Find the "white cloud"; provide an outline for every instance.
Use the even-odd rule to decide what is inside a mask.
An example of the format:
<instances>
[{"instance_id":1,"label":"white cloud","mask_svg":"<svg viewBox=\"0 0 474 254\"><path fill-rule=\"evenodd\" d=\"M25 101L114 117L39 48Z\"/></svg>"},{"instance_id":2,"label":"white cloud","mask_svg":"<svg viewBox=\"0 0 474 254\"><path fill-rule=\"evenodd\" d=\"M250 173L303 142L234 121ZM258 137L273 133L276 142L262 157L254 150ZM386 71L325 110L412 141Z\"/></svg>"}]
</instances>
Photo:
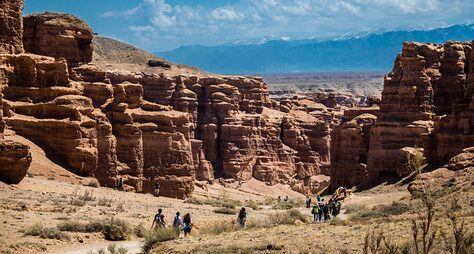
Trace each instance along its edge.
<instances>
[{"instance_id":1,"label":"white cloud","mask_svg":"<svg viewBox=\"0 0 474 254\"><path fill-rule=\"evenodd\" d=\"M228 21L242 20L244 17L244 15L240 13L237 12L234 8L229 6L224 6L226 7L220 7L215 9L211 11L210 16L212 18L216 20L230 20Z\"/></svg>"},{"instance_id":2,"label":"white cloud","mask_svg":"<svg viewBox=\"0 0 474 254\"><path fill-rule=\"evenodd\" d=\"M174 48L186 44L219 44L235 41L256 41L264 37L321 38L351 34L363 31L372 30L420 27L431 27L441 24L460 23L471 19L474 11L474 1L470 0L332 0L238 0L234 2L211 8L200 4L186 5L174 5L168 0L142 0L133 8L122 11L113 10L103 13L102 17L128 17L122 21L127 29L133 33L129 41L135 41L138 45L155 51Z\"/></svg>"},{"instance_id":3,"label":"white cloud","mask_svg":"<svg viewBox=\"0 0 474 254\"><path fill-rule=\"evenodd\" d=\"M129 26L128 29L133 32L151 32L155 30L152 26Z\"/></svg>"}]
</instances>

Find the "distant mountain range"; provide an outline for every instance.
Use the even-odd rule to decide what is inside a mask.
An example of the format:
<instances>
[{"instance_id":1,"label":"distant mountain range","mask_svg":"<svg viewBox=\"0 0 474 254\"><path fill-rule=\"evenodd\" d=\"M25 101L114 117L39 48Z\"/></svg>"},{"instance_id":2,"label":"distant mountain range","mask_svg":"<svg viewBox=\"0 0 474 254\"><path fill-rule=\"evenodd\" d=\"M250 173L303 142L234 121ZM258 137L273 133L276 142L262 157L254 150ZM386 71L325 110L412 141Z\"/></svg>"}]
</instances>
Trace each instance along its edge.
<instances>
[{"instance_id":1,"label":"distant mountain range","mask_svg":"<svg viewBox=\"0 0 474 254\"><path fill-rule=\"evenodd\" d=\"M157 55L171 61L194 66L210 72L225 74L281 73L298 72L330 72L353 71L388 71L392 68L395 57L400 52L403 41L409 41L443 43L449 40L467 41L474 40L474 25L454 25L448 27L425 30L395 31L380 33L373 33L350 37L346 36L327 40L297 40L279 39L265 40L258 43L237 43L214 46L204 46L200 45L184 46L170 51L155 53Z\"/></svg>"}]
</instances>

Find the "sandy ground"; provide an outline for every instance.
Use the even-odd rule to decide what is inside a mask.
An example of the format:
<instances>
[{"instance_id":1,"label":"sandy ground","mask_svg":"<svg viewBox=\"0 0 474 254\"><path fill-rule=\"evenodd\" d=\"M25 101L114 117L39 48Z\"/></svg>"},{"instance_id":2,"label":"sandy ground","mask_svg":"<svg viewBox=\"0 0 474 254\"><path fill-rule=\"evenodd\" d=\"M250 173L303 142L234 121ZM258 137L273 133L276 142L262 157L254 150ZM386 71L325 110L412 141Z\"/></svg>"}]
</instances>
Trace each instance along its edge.
<instances>
[{"instance_id":1,"label":"sandy ground","mask_svg":"<svg viewBox=\"0 0 474 254\"><path fill-rule=\"evenodd\" d=\"M193 198L209 204L200 204L146 194L123 192L108 188L96 188L84 186L90 179L78 177L50 161L41 149L27 140L18 136L14 139L30 144L33 156L33 162L29 175L19 185L8 185L0 183L0 253L14 254L19 253L61 253L80 254L106 247L110 244L101 233L77 233L67 232L69 240L43 239L37 236L24 235L24 230L38 223L46 227L54 227L64 221L69 220L85 223L97 219L117 218L128 222L132 229L142 226L146 229L150 229L152 219L158 208L163 208L168 224L176 211L191 214L195 225L191 236L158 244L153 253L351 253L361 253L365 236L369 231L380 230L394 239L405 241L410 239L410 223L421 209L419 203L410 196L405 185L393 184L389 185L383 184L366 191L354 193L343 203L343 211L335 221L315 224L310 223L312 216L309 209L303 208L303 196L282 185L268 186L261 182L254 180L241 184L237 182L224 185L218 184L208 185L207 191L196 186ZM262 225L278 213L286 213L273 207L276 197L287 195L296 202L294 207L302 213L309 223L298 222L293 225L278 225L270 227L259 226L218 234L212 234L209 229L217 225L229 225L235 223L236 215L216 213L215 199L238 200L248 208L248 223ZM466 204L463 217L471 227L474 221L474 185L467 183L448 196L444 204L455 196ZM401 214L386 216L376 215L379 207L390 207L397 203L403 203L410 207L408 211ZM129 253L138 253L143 240L133 235L125 242L120 242L116 245L128 247ZM440 218L435 222L445 229L448 228L443 216L444 205L439 205ZM259 203L257 211L249 207L248 199ZM91 200L78 202L87 192L91 195ZM357 217L358 211L370 214L367 218Z\"/></svg>"}]
</instances>

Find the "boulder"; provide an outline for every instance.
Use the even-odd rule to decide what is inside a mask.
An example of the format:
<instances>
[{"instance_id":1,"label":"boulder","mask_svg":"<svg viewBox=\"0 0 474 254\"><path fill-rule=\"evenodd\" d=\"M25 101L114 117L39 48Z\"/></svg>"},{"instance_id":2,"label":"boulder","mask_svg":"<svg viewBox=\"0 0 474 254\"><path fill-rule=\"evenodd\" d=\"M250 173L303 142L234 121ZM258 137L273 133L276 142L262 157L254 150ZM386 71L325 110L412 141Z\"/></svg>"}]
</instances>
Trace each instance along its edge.
<instances>
[{"instance_id":1,"label":"boulder","mask_svg":"<svg viewBox=\"0 0 474 254\"><path fill-rule=\"evenodd\" d=\"M9 184L18 184L25 177L32 160L31 155L29 151L29 146L17 142L2 140L0 140L0 181Z\"/></svg>"}]
</instances>

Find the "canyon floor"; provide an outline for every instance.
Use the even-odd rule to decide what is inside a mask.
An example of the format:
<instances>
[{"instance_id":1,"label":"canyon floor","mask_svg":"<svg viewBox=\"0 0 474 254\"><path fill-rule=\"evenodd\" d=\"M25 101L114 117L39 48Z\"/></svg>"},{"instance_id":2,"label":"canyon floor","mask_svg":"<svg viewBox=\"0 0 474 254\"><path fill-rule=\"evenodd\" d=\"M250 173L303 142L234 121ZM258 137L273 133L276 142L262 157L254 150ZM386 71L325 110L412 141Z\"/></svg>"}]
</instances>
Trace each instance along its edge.
<instances>
[{"instance_id":1,"label":"canyon floor","mask_svg":"<svg viewBox=\"0 0 474 254\"><path fill-rule=\"evenodd\" d=\"M33 162L27 178L17 185L0 185L0 253L85 253L92 248L103 248L115 242L106 242L102 233L89 233L63 232L61 239L44 239L39 236L27 235L26 231L35 225L53 228L66 221L85 223L96 219L116 218L126 221L133 232L126 242L116 242L117 246L125 246L132 253L136 253L144 240L137 236L136 230L149 230L153 216L160 207L164 211L169 224L175 212L191 213L195 226L191 235L155 245L153 253L338 253L362 253L366 232L383 232L396 242L403 242L411 240L410 223L423 209L419 200L412 198L404 182L386 183L366 191L354 192L343 204L342 213L332 222L312 224L310 210L303 207L304 197L283 185L269 186L254 180L243 184L235 183L218 183L211 185L205 190L197 186L192 198L186 201L129 192L121 192L108 188L86 186L92 179L75 176L49 160L41 149L30 142L32 148ZM456 189L446 191L436 207L437 217L435 224L440 227L442 232L449 232L449 225L443 214L451 199L458 198L463 208L460 216L471 226L474 221L473 195L474 189L470 181L457 183ZM244 229L238 229L234 227L236 215L218 213L222 208L224 202L249 208L248 227ZM303 217L289 222L275 223L275 219L288 214L291 207L300 211ZM289 195L292 201L286 208L274 200L279 196Z\"/></svg>"}]
</instances>

